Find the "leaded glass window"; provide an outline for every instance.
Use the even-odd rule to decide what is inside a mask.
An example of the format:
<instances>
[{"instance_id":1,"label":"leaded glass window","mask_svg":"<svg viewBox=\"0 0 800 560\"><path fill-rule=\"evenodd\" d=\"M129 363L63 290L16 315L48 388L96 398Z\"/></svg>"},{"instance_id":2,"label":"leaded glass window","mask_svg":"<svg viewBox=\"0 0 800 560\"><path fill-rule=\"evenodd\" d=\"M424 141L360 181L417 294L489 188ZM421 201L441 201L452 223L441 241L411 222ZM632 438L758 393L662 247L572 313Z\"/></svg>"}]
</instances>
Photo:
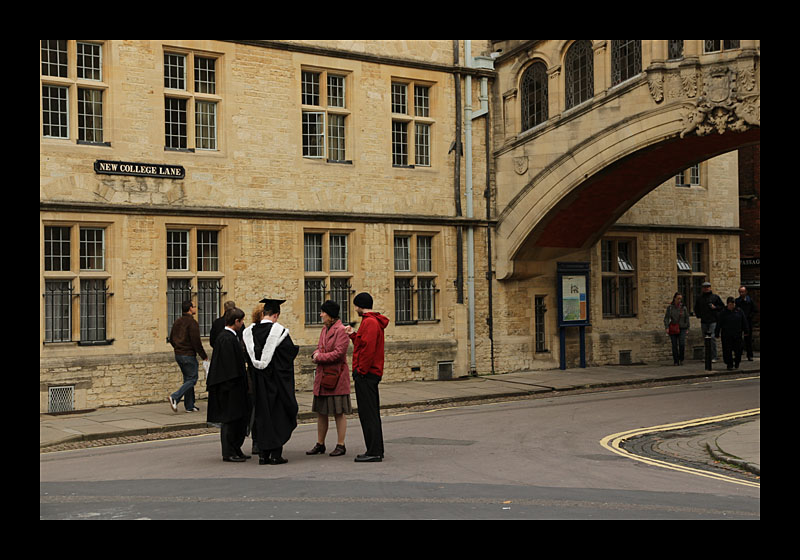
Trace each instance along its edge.
<instances>
[{"instance_id":1,"label":"leaded glass window","mask_svg":"<svg viewBox=\"0 0 800 560\"><path fill-rule=\"evenodd\" d=\"M578 40L570 47L565 58L566 108L569 109L589 100L594 96L593 83L594 79L593 72L593 52L590 40Z\"/></svg>"}]
</instances>

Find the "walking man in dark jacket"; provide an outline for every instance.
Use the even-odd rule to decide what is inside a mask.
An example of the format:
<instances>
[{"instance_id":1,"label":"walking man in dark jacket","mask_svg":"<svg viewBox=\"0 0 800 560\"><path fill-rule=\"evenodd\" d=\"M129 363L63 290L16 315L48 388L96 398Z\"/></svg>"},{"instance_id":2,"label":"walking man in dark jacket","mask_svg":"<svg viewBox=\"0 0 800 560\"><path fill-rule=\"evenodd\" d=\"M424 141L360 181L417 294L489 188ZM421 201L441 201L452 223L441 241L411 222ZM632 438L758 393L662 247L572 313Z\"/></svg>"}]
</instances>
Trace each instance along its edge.
<instances>
[{"instance_id":1,"label":"walking man in dark jacket","mask_svg":"<svg viewBox=\"0 0 800 560\"><path fill-rule=\"evenodd\" d=\"M720 297L712 292L710 282L704 282L702 285L702 292L695 302L694 309L695 315L701 319L701 331L704 337L711 337L710 345L711 347L711 361L716 363L717 357L717 347L714 335L719 314L722 310L724 305Z\"/></svg>"},{"instance_id":2,"label":"walking man in dark jacket","mask_svg":"<svg viewBox=\"0 0 800 560\"><path fill-rule=\"evenodd\" d=\"M735 301L733 297L728 297L726 308L721 311L715 331L715 337L722 337L722 344L723 358L728 370L738 369L741 358L742 350L742 338L748 330L748 324L743 311L735 306Z\"/></svg>"},{"instance_id":3,"label":"walking man in dark jacket","mask_svg":"<svg viewBox=\"0 0 800 560\"><path fill-rule=\"evenodd\" d=\"M200 410L195 406L195 393L194 388L198 378L198 364L196 354L200 355L205 362L208 358L200 339L199 325L194 317L196 310L194 303L190 300L182 303L183 315L175 321L170 332L169 341L174 348L175 358L182 372L184 381L182 386L175 392L168 396L173 412L177 412L177 404L183 398L186 412L196 412Z\"/></svg>"},{"instance_id":4,"label":"walking man in dark jacket","mask_svg":"<svg viewBox=\"0 0 800 560\"><path fill-rule=\"evenodd\" d=\"M747 293L747 289L744 285L739 287L739 296L735 301L736 307L742 309L748 324L748 330L744 338L744 347L748 361L753 361L753 353L752 334L754 326L754 321L755 315L759 311L755 303Z\"/></svg>"}]
</instances>

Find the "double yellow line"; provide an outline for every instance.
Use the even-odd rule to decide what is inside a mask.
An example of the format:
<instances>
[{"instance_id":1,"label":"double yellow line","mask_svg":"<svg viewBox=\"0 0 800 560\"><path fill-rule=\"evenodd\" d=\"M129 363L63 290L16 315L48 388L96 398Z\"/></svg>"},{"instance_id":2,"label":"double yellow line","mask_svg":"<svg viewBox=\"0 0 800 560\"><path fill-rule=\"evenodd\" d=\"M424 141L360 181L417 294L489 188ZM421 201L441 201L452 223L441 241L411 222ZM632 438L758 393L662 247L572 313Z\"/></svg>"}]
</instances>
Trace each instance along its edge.
<instances>
[{"instance_id":1,"label":"double yellow line","mask_svg":"<svg viewBox=\"0 0 800 560\"><path fill-rule=\"evenodd\" d=\"M674 464L659 460L642 457L629 452L622 448L622 443L629 439L649 433L680 429L756 415L760 414L760 408L748 410L710 417L663 425L637 429L610 435L599 441L602 446L619 455L648 464L717 480L753 487L760 488L760 483L742 480L724 475Z\"/></svg>"}]
</instances>

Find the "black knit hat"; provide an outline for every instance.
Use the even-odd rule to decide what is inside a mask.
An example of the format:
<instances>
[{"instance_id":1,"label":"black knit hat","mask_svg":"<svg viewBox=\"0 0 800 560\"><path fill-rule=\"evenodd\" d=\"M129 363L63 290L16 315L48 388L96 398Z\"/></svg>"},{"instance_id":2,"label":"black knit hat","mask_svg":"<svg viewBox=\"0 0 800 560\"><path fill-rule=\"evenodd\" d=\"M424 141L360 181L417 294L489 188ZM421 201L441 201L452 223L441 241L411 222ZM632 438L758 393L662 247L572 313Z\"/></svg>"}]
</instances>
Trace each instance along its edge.
<instances>
[{"instance_id":1,"label":"black knit hat","mask_svg":"<svg viewBox=\"0 0 800 560\"><path fill-rule=\"evenodd\" d=\"M373 309L373 299L370 294L365 292L361 292L355 296L353 302L354 306L364 309Z\"/></svg>"},{"instance_id":2,"label":"black knit hat","mask_svg":"<svg viewBox=\"0 0 800 560\"><path fill-rule=\"evenodd\" d=\"M321 310L334 319L339 319L340 308L339 304L334 301L330 300L326 300L321 306Z\"/></svg>"}]
</instances>

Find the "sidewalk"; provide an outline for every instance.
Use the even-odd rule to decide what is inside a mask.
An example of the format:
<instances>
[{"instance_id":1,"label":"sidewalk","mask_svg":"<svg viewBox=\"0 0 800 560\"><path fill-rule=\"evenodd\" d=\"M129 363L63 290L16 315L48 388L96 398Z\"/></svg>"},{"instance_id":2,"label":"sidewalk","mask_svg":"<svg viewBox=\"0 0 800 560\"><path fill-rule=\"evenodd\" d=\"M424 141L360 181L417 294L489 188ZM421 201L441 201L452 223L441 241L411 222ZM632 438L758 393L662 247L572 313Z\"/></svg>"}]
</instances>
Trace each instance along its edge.
<instances>
[{"instance_id":1,"label":"sidewalk","mask_svg":"<svg viewBox=\"0 0 800 560\"><path fill-rule=\"evenodd\" d=\"M423 405L433 405L586 389L623 387L631 384L670 380L724 377L729 373L722 362L715 363L713 371L704 371L704 361L688 361L682 366L667 364L592 367L561 370L541 370L463 378L445 381L414 381L380 384L381 409L389 409ZM57 415L40 414L40 448L66 442L141 435L159 432L194 429L207 427L205 400L197 401L201 412L185 413L181 403L177 414L172 411L165 397L164 402L120 407L103 408L91 411ZM733 456L756 471L760 468L760 417L732 428L721 429L714 439L721 454ZM312 392L297 392L300 422L316 419L316 413L311 412ZM743 361L737 373L760 373L760 358L757 354L753 362ZM357 403L353 395L352 400L355 409Z\"/></svg>"}]
</instances>

